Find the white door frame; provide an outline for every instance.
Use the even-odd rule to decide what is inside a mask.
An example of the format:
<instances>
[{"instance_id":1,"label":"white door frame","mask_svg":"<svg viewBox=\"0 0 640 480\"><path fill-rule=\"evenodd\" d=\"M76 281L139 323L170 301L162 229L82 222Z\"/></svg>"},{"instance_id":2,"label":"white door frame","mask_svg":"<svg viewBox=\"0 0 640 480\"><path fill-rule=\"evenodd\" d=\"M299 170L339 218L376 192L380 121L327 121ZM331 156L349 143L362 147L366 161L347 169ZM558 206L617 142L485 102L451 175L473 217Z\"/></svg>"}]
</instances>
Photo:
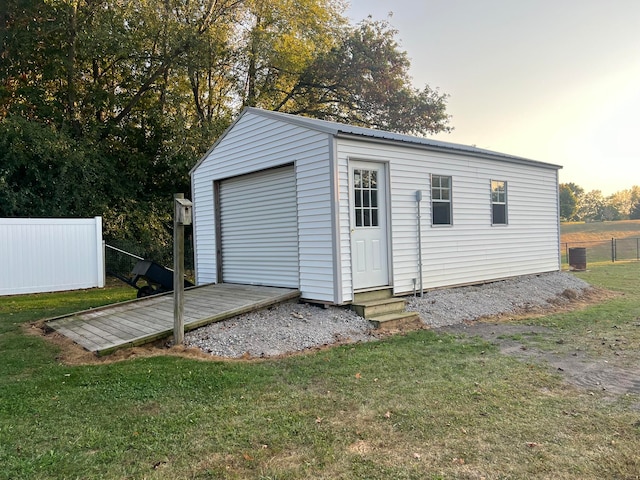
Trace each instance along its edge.
<instances>
[{"instance_id":1,"label":"white door frame","mask_svg":"<svg viewBox=\"0 0 640 480\"><path fill-rule=\"evenodd\" d=\"M349 160L350 229L351 235L350 241L353 287L354 291L385 287L391 285L390 243L390 196L388 168L388 163L360 160ZM369 179L362 180L356 198L355 171L365 172L361 178L371 171Z\"/></svg>"}]
</instances>

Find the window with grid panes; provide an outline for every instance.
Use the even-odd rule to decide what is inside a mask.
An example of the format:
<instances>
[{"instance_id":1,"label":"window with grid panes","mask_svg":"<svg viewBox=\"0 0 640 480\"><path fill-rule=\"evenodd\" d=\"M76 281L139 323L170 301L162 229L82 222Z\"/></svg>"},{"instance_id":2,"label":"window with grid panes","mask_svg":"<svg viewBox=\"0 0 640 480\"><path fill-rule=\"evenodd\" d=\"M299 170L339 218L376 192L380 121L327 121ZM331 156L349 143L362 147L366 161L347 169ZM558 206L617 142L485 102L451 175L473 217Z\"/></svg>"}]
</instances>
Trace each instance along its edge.
<instances>
[{"instance_id":1,"label":"window with grid panes","mask_svg":"<svg viewBox=\"0 0 640 480\"><path fill-rule=\"evenodd\" d=\"M450 176L432 175L431 178L431 195L432 217L432 225L451 225L452 221L452 210L451 193L452 182Z\"/></svg>"},{"instance_id":2,"label":"window with grid panes","mask_svg":"<svg viewBox=\"0 0 640 480\"><path fill-rule=\"evenodd\" d=\"M491 185L492 219L492 224L497 225L507 225L507 183L504 181L498 181L492 180Z\"/></svg>"},{"instance_id":3,"label":"window with grid panes","mask_svg":"<svg viewBox=\"0 0 640 480\"><path fill-rule=\"evenodd\" d=\"M354 192L355 222L355 227L375 227L379 226L379 218L378 213L379 209L378 200L378 172L375 170L359 169L354 169L353 173L354 181Z\"/></svg>"}]
</instances>

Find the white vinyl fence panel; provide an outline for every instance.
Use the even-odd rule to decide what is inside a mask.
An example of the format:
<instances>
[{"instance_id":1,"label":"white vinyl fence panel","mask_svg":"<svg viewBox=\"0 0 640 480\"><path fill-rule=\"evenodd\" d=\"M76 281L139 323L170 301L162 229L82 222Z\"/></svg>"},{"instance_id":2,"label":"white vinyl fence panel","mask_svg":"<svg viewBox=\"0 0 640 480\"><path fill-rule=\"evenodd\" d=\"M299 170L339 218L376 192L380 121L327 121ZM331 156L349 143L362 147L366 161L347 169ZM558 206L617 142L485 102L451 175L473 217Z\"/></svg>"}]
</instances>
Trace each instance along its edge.
<instances>
[{"instance_id":1,"label":"white vinyl fence panel","mask_svg":"<svg viewBox=\"0 0 640 480\"><path fill-rule=\"evenodd\" d=\"M102 239L102 217L97 217L90 219L52 219L0 218L0 295L9 295L81 289L104 286L105 273L104 268L104 251Z\"/></svg>"}]
</instances>

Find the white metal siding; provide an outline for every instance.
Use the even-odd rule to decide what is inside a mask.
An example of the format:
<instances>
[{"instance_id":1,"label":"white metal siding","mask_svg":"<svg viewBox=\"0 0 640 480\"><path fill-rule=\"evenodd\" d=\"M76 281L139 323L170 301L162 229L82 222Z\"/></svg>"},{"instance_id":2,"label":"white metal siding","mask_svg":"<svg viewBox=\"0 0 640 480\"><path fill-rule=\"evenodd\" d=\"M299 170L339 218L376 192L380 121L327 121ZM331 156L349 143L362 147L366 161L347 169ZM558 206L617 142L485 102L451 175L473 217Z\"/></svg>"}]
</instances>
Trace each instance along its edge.
<instances>
[{"instance_id":1,"label":"white metal siding","mask_svg":"<svg viewBox=\"0 0 640 480\"><path fill-rule=\"evenodd\" d=\"M417 241L417 205L415 199L415 190L423 190L423 200L421 204L424 288L431 288L484 281L512 276L558 270L559 230L557 220L557 171L553 168L545 168L396 146L339 139L338 151L342 180L347 180L345 173L349 159L359 160L388 161L390 166L393 286L396 293L407 293L413 291L413 279L419 280ZM430 174L448 175L452 176L453 226L431 226ZM508 181L508 226L491 226L490 179ZM341 186L341 216L348 216L348 188ZM350 258L343 250L343 264L349 266L343 274L350 275ZM341 232L343 244L348 240L348 232L344 227Z\"/></svg>"},{"instance_id":2,"label":"white metal siding","mask_svg":"<svg viewBox=\"0 0 640 480\"><path fill-rule=\"evenodd\" d=\"M333 199L330 187L329 145L331 140L328 135L278 121L248 112L227 133L192 173L192 190L194 206L194 237L196 249L196 272L198 284L217 281L215 223L213 182L295 162L298 230L299 240L299 288L303 298L321 301L334 302L333 260L331 203Z\"/></svg>"},{"instance_id":3,"label":"white metal siding","mask_svg":"<svg viewBox=\"0 0 640 480\"><path fill-rule=\"evenodd\" d=\"M18 218L0 219L0 295L8 295L69 290L104 286L104 251L102 245L102 217L96 217L92 219L24 219Z\"/></svg>"},{"instance_id":4,"label":"white metal siding","mask_svg":"<svg viewBox=\"0 0 640 480\"><path fill-rule=\"evenodd\" d=\"M247 110L192 172L197 283L217 281L214 195L213 182L293 163L295 167L299 264L299 286L303 298L331 302L351 301L353 290L351 270L348 161L353 160L385 162L389 166L392 281L396 293L413 292L413 279L418 279L417 222L416 190L422 190L422 236L425 288L441 287L559 269L559 228L557 220L557 169L552 165L519 164L516 159L506 157L502 160L475 157L462 151L453 153L435 152L403 145L339 137L334 140L328 130L314 130L312 121L292 121L269 114ZM431 227L430 194L430 174L451 175L453 179L453 226ZM491 179L508 181L508 226L491 226L490 183ZM330 163L335 158L335 170Z\"/></svg>"},{"instance_id":5,"label":"white metal siding","mask_svg":"<svg viewBox=\"0 0 640 480\"><path fill-rule=\"evenodd\" d=\"M220 206L222 241L222 274L223 282L298 288L298 247L295 179L293 167L275 169L234 178L223 181L220 188Z\"/></svg>"}]
</instances>

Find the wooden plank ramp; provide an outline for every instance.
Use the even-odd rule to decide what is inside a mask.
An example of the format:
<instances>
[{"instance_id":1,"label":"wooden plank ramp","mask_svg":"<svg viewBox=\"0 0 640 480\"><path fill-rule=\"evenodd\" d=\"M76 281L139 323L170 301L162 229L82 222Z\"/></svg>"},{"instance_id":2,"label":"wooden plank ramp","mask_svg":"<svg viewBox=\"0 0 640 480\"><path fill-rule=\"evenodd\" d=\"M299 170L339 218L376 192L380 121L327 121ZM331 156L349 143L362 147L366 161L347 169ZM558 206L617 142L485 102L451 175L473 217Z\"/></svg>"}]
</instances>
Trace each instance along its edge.
<instances>
[{"instance_id":1,"label":"wooden plank ramp","mask_svg":"<svg viewBox=\"0 0 640 480\"><path fill-rule=\"evenodd\" d=\"M168 293L134 300L54 318L46 321L46 328L60 333L97 355L105 355L121 348L141 345L173 335L174 307L172 293ZM229 284L222 283L202 286L186 289L184 293L184 314L185 332L202 326L299 297L300 292L294 289L260 286Z\"/></svg>"}]
</instances>

